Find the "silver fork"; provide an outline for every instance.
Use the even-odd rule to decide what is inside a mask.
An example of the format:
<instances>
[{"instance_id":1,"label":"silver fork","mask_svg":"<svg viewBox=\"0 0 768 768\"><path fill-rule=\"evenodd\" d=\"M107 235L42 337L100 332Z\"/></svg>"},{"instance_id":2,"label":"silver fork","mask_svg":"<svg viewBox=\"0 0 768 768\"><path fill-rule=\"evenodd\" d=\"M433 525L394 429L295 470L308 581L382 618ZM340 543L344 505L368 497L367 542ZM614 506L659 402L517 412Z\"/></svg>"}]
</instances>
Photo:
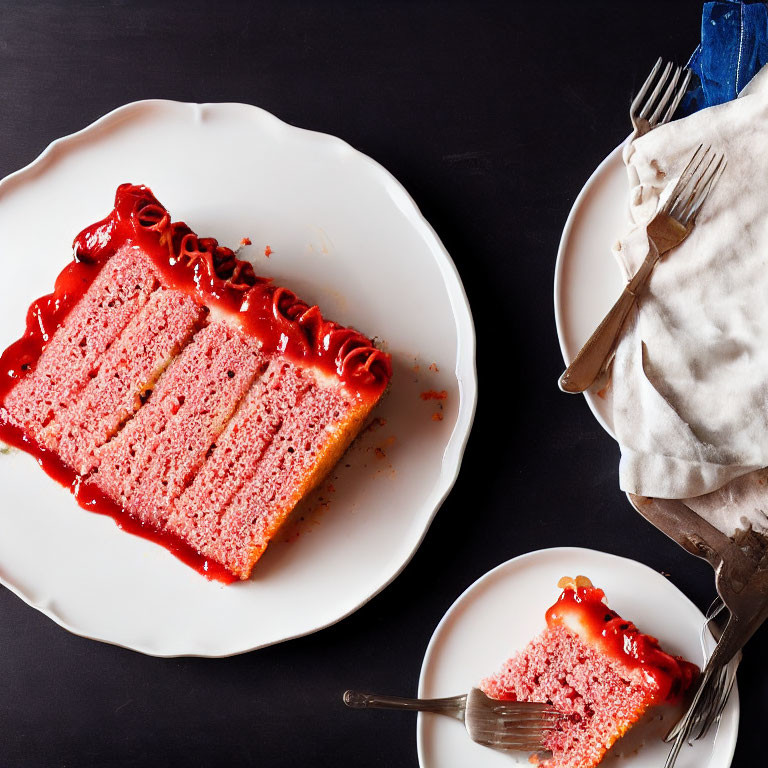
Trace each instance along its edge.
<instances>
[{"instance_id":1,"label":"silver fork","mask_svg":"<svg viewBox=\"0 0 768 768\"><path fill-rule=\"evenodd\" d=\"M659 75L664 60L660 57L630 106L630 117L636 136L641 136L653 129L670 121L678 107L688 87L692 74L689 69L676 66L671 62L666 62L660 76Z\"/></svg>"},{"instance_id":2,"label":"silver fork","mask_svg":"<svg viewBox=\"0 0 768 768\"><path fill-rule=\"evenodd\" d=\"M627 284L619 298L559 379L559 386L562 391L570 393L580 393L592 386L609 364L630 311L637 301L638 294L645 288L656 265L662 256L682 243L692 229L698 213L726 166L725 157L714 152L711 147L699 145L681 175L666 202L647 226L649 249L647 256L637 272Z\"/></svg>"},{"instance_id":3,"label":"silver fork","mask_svg":"<svg viewBox=\"0 0 768 768\"><path fill-rule=\"evenodd\" d=\"M768 536L751 528L737 530L732 536L727 536L697 514L681 500L646 498L627 493L632 506L650 522L689 552L709 562L714 570L717 591L728 612L727 622L705 667L692 702L681 720L666 738L674 741L664 768L672 768L684 743L704 735L721 713L732 686L741 649L768 617Z\"/></svg>"},{"instance_id":4,"label":"silver fork","mask_svg":"<svg viewBox=\"0 0 768 768\"><path fill-rule=\"evenodd\" d=\"M732 660L712 673L708 683L701 686L702 693L696 706L690 707L686 714L667 735L666 741L676 740L679 734L685 732L688 741L703 738L720 716L726 704L736 678L736 673L741 657L741 651ZM722 635L722 629L717 620L724 616L726 623L728 611L722 600L718 597L711 604L706 615L706 621L702 629L702 646L705 635L710 630L718 640Z\"/></svg>"},{"instance_id":5,"label":"silver fork","mask_svg":"<svg viewBox=\"0 0 768 768\"><path fill-rule=\"evenodd\" d=\"M664 63L661 56L656 62L647 78L631 103L629 113L633 129L632 139L642 136L651 130L670 121L674 115L688 87L691 76L690 70L676 66L671 62ZM573 393L583 392L601 375L604 366L610 358L613 348L630 308L634 302L623 297L621 301L624 312L619 328L602 329L602 334L615 333L615 338L607 340L608 346L603 351L603 357L600 361L601 367L585 386L575 382L573 370L569 375L570 366L562 376L559 383L561 390ZM595 343L592 336L585 346ZM620 310L615 306L612 312ZM598 354L593 350L592 355Z\"/></svg>"},{"instance_id":6,"label":"silver fork","mask_svg":"<svg viewBox=\"0 0 768 768\"><path fill-rule=\"evenodd\" d=\"M453 717L463 722L471 739L479 744L501 750L534 752L545 751L545 739L550 732L556 729L558 721L565 716L549 705L534 703L496 700L488 697L477 688L473 688L467 695L435 699L415 699L362 693L349 690L344 693L343 701L350 708L376 708L431 712Z\"/></svg>"}]
</instances>

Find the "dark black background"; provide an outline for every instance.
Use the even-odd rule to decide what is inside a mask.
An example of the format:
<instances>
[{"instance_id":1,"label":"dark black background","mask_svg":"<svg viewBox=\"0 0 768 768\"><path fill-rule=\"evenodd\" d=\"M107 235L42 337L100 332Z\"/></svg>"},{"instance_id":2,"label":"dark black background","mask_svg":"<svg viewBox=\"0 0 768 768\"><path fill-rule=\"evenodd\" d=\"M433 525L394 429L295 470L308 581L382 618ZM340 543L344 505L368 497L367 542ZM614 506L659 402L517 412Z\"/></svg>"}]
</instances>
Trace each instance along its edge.
<instances>
[{"instance_id":1,"label":"dark black background","mask_svg":"<svg viewBox=\"0 0 768 768\"><path fill-rule=\"evenodd\" d=\"M635 558L663 572L702 608L714 595L712 573L638 517L617 488L618 447L597 425L582 399L559 394L555 382L562 368L552 311L553 270L560 232L575 195L596 165L629 131L626 107L657 55L684 62L699 40L700 3L694 2L306 2L0 2L0 177L32 161L51 140L81 128L117 105L143 98L252 102L297 125L338 135L383 164L404 184L443 240L459 269L473 309L477 332L480 400L461 475L414 559L394 584L347 620L317 634L236 658L160 660L72 636L0 588L0 766L14 768L116 766L416 766L415 720L400 713L363 713L344 710L340 696L346 687L415 694L421 661L432 630L455 598L481 574L512 556L541 547L577 544ZM767 631L762 630L749 646L739 674L742 716L735 766L763 764L763 724L768 721Z\"/></svg>"}]
</instances>

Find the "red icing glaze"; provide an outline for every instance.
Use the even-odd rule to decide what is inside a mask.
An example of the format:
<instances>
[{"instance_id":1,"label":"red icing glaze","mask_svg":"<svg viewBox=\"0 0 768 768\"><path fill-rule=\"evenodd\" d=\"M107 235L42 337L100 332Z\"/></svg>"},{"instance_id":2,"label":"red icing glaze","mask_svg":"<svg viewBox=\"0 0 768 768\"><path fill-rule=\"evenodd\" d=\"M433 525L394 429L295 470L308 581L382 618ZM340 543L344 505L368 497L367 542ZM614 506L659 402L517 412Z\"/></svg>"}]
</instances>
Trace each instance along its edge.
<instances>
[{"instance_id":1,"label":"red icing glaze","mask_svg":"<svg viewBox=\"0 0 768 768\"><path fill-rule=\"evenodd\" d=\"M34 364L52 333L85 292L105 261L124 244L137 244L151 259L167 285L194 295L200 303L225 311L247 332L260 339L265 352L279 351L294 361L313 365L337 377L360 396L378 398L391 377L391 358L358 331L324 319L318 307L309 305L287 289L273 285L268 278L256 276L250 263L237 259L233 250L220 246L214 238L199 238L184 222L172 222L168 212L146 186L123 184L117 190L114 209L106 218L82 231L74 241L75 260L60 273L53 292L30 305L24 336L7 349L0 358L0 402L12 387Z\"/></svg>"},{"instance_id":2,"label":"red icing glaze","mask_svg":"<svg viewBox=\"0 0 768 768\"><path fill-rule=\"evenodd\" d=\"M61 459L32 440L20 429L7 423L0 412L0 441L25 451L33 456L47 474L61 484L70 489L78 503L83 509L112 517L120 529L162 545L180 560L200 573L210 580L214 580L227 584L232 583L238 579L221 565L202 556L196 551L174 536L144 525L127 515L122 508L64 463Z\"/></svg>"},{"instance_id":3,"label":"red icing glaze","mask_svg":"<svg viewBox=\"0 0 768 768\"><path fill-rule=\"evenodd\" d=\"M75 260L64 269L57 278L53 292L33 302L27 311L26 328L24 335L5 350L0 357L0 405L12 387L33 367L50 337L66 316L69 311L80 299L100 271L101 263L92 263Z\"/></svg>"},{"instance_id":4,"label":"red icing glaze","mask_svg":"<svg viewBox=\"0 0 768 768\"><path fill-rule=\"evenodd\" d=\"M135 242L150 256L168 285L196 296L201 303L218 308L232 315L241 327L262 341L265 352L278 351L298 362L313 364L338 377L353 389L379 395L391 377L390 357L374 347L369 339L355 330L324 319L318 307L311 307L286 288L273 286L268 278L255 276L251 263L237 259L232 250L221 246L212 238L199 238L184 222L172 222L168 212L145 186L123 184L117 190L114 209L108 217L80 233L74 243L76 258L87 261L102 261L127 241Z\"/></svg>"},{"instance_id":5,"label":"red icing glaze","mask_svg":"<svg viewBox=\"0 0 768 768\"><path fill-rule=\"evenodd\" d=\"M287 289L272 285L269 279L256 276L250 263L237 259L232 250L219 245L214 238L199 238L184 222L172 222L169 214L146 186L123 184L116 191L115 208L106 218L82 231L74 240L74 260L58 275L53 292L33 302L28 311L24 335L0 355L0 407L13 386L33 368L52 334L86 292L106 260L124 245L136 244L148 255L168 286L191 294L201 303L228 313L245 331L260 339L266 353L278 351L296 362L313 365L338 378L360 397L377 399L391 378L391 359L361 333L323 318L318 307L308 305ZM118 506L20 430L8 424L0 408L0 440L32 454L44 470L57 481L69 487L82 507L112 517L121 528L162 544L176 556L210 578L230 583L235 579L222 567L204 558L175 538L136 523Z\"/></svg>"},{"instance_id":6,"label":"red icing glaze","mask_svg":"<svg viewBox=\"0 0 768 768\"><path fill-rule=\"evenodd\" d=\"M699 675L699 668L681 657L674 657L662 650L657 639L643 633L632 623L621 618L616 612L609 609L604 601L604 592L600 589L592 587L565 588L557 602L546 612L546 620L549 627L564 626L575 632L574 625L578 625L578 635L583 641L598 647L600 651L613 657L630 668L639 668L652 680L656 688L654 699L658 702L679 700Z\"/></svg>"}]
</instances>

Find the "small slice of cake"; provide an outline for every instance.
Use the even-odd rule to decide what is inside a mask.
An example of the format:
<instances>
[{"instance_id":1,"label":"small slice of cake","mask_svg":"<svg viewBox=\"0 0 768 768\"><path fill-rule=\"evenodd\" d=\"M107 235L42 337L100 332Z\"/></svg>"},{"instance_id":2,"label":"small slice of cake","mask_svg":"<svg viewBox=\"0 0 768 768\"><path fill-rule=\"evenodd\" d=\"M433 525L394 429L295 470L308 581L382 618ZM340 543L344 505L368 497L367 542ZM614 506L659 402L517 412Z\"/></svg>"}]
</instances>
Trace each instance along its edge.
<instances>
[{"instance_id":1,"label":"small slice of cake","mask_svg":"<svg viewBox=\"0 0 768 768\"><path fill-rule=\"evenodd\" d=\"M352 441L389 384L392 361L360 332L325 319L319 309L254 273L251 265L211 238L199 238L183 223L173 221L148 188L125 184L118 188L113 212L74 239L75 260L60 273L53 293L31 304L25 334L0 357L0 439L32 452L49 472L72 487L82 505L130 519L188 561L191 550L208 576L218 568L244 580L294 506L323 479Z\"/></svg>"},{"instance_id":2,"label":"small slice of cake","mask_svg":"<svg viewBox=\"0 0 768 768\"><path fill-rule=\"evenodd\" d=\"M594 587L586 577L579 576L575 579L563 578L557 585L563 590L558 600L546 613L547 629L519 653L508 660L499 673L482 681L480 687L489 696L497 699L549 703L567 716L547 738L546 745L552 756L533 756L531 760L549 768L592 768L600 762L608 749L653 705L678 702L698 677L699 669L691 663L663 652L656 639L639 631L637 627L607 607L603 590Z\"/></svg>"}]
</instances>

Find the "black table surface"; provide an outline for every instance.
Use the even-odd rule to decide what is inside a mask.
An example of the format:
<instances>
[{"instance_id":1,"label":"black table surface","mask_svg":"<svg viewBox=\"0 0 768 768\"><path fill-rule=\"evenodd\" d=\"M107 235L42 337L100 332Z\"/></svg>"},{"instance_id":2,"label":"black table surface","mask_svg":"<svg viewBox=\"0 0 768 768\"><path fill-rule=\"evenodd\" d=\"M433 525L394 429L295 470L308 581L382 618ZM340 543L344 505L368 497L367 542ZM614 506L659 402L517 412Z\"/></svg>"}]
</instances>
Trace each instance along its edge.
<instances>
[{"instance_id":1,"label":"black table surface","mask_svg":"<svg viewBox=\"0 0 768 768\"><path fill-rule=\"evenodd\" d=\"M343 622L316 634L231 659L157 659L71 635L0 587L0 767L18 768L114 766L417 766L415 719L407 714L351 712L340 701L345 687L413 695L427 642L444 612L465 588L495 565L527 551L558 545L586 546L634 558L663 573L702 609L714 596L713 573L636 515L618 488L618 448L592 417L583 398L561 395L554 382L563 368L553 318L553 276L558 239L572 202L595 166L628 134L627 106L657 55L684 62L699 40L700 2L397 2L148 2L0 1L0 177L28 164L53 139L77 130L124 102L154 97L191 101L230 101L256 104L297 125L337 135L382 163L405 185L452 255L467 291L476 324L480 398L460 477L412 561L392 585ZM734 766L764 765L762 725L768 721L768 633L764 628L750 643L740 669L741 726Z\"/></svg>"}]
</instances>

